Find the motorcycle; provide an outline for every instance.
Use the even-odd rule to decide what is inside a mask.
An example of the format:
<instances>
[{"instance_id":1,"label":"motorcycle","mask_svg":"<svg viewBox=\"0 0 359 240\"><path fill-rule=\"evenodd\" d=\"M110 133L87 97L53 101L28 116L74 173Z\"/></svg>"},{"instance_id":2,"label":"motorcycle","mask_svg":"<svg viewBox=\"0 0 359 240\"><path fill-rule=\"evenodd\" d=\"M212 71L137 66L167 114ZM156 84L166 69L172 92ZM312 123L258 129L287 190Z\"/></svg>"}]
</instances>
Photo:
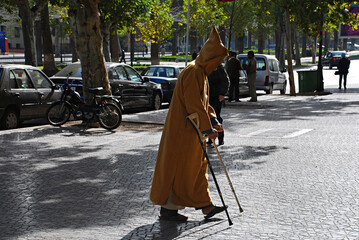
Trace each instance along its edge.
<instances>
[{"instance_id":1,"label":"motorcycle","mask_svg":"<svg viewBox=\"0 0 359 240\"><path fill-rule=\"evenodd\" d=\"M104 95L98 95L103 89L102 87L94 88L89 88L88 91L94 95L90 104L85 103L81 98L79 93L73 90L68 82L69 78L72 74L71 72L67 75L67 79L63 87L63 91L60 100L53 102L47 111L46 115L49 123L54 126L59 126L69 121L71 114L75 120L82 120L88 122L93 121L98 122L104 128L109 130L117 128L121 124L122 118L121 104L117 99L112 96Z\"/></svg>"}]
</instances>

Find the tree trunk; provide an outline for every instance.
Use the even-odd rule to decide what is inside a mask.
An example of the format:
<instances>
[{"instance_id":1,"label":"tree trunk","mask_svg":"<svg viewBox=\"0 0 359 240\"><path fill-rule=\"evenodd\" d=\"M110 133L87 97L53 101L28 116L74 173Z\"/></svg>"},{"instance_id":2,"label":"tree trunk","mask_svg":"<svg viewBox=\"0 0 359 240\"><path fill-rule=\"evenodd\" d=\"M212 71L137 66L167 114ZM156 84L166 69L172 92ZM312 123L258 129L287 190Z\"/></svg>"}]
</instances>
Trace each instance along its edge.
<instances>
[{"instance_id":1,"label":"tree trunk","mask_svg":"<svg viewBox=\"0 0 359 240\"><path fill-rule=\"evenodd\" d=\"M225 41L226 39L226 35L225 28L224 26L220 26L219 29L219 33L221 40L225 47L226 41Z\"/></svg>"},{"instance_id":2,"label":"tree trunk","mask_svg":"<svg viewBox=\"0 0 359 240\"><path fill-rule=\"evenodd\" d=\"M192 29L194 28L190 28L190 32L189 36L190 34L189 40L190 38L190 55L194 52L192 51L196 51L198 54L197 47L197 34L195 30Z\"/></svg>"},{"instance_id":3,"label":"tree trunk","mask_svg":"<svg viewBox=\"0 0 359 240\"><path fill-rule=\"evenodd\" d=\"M113 24L111 28L110 35L110 42L111 60L113 62L119 62L119 52L120 54L119 47L119 42L117 34L117 24Z\"/></svg>"},{"instance_id":4,"label":"tree trunk","mask_svg":"<svg viewBox=\"0 0 359 240\"><path fill-rule=\"evenodd\" d=\"M106 62L110 62L110 53L109 49L110 35L110 30L111 24L107 23L106 23L103 21L102 20L100 25L101 27L101 34L103 41L103 52L105 59Z\"/></svg>"},{"instance_id":5,"label":"tree trunk","mask_svg":"<svg viewBox=\"0 0 359 240\"><path fill-rule=\"evenodd\" d=\"M300 51L299 40L299 36L298 36L299 34L297 30L297 26L296 24L292 25L294 26L294 30L293 33L294 31L295 53L295 60L296 66L301 66Z\"/></svg>"},{"instance_id":6,"label":"tree trunk","mask_svg":"<svg viewBox=\"0 0 359 240\"><path fill-rule=\"evenodd\" d=\"M333 50L336 51L338 50L338 31L336 30L334 30L334 39Z\"/></svg>"},{"instance_id":7,"label":"tree trunk","mask_svg":"<svg viewBox=\"0 0 359 240\"><path fill-rule=\"evenodd\" d=\"M312 55L312 64L315 64L316 62L316 58L317 48L316 50L317 44L317 38L316 36L313 40L312 38L312 49L311 47Z\"/></svg>"},{"instance_id":8,"label":"tree trunk","mask_svg":"<svg viewBox=\"0 0 359 240\"><path fill-rule=\"evenodd\" d=\"M291 25L289 17L289 9L286 9L285 13L286 25L286 29L287 47L287 57L288 71L289 77L290 91L290 95L292 96L296 96L294 78L292 61L292 57L291 30Z\"/></svg>"},{"instance_id":9,"label":"tree trunk","mask_svg":"<svg viewBox=\"0 0 359 240\"><path fill-rule=\"evenodd\" d=\"M281 25L283 25L279 22L280 23L277 23L279 27L278 26L276 30L275 31L275 56L279 61L280 57L281 48L282 36L283 34L281 30Z\"/></svg>"},{"instance_id":10,"label":"tree trunk","mask_svg":"<svg viewBox=\"0 0 359 240\"><path fill-rule=\"evenodd\" d=\"M252 35L248 30L248 36L247 49L251 49L252 47Z\"/></svg>"},{"instance_id":11,"label":"tree trunk","mask_svg":"<svg viewBox=\"0 0 359 240\"><path fill-rule=\"evenodd\" d=\"M72 0L69 11L69 16L74 20L73 23L72 30L75 35L75 44L80 58L82 70L84 99L88 103L91 101L92 97L88 91L88 88L97 87L104 87L104 94L110 95L111 93L109 82L102 49L102 39L100 31L100 22L98 10L98 4L99 0L90 0L86 1L76 0ZM77 8L80 4L85 7Z\"/></svg>"},{"instance_id":12,"label":"tree trunk","mask_svg":"<svg viewBox=\"0 0 359 240\"><path fill-rule=\"evenodd\" d=\"M34 33L34 18L32 13L30 9L30 6L28 1L19 1L18 5L19 9L19 17L21 18L24 44L25 52L25 64L35 66L37 66L37 64L35 56Z\"/></svg>"},{"instance_id":13,"label":"tree trunk","mask_svg":"<svg viewBox=\"0 0 359 240\"><path fill-rule=\"evenodd\" d=\"M238 37L238 54L240 54L244 52L244 33L242 34Z\"/></svg>"},{"instance_id":14,"label":"tree trunk","mask_svg":"<svg viewBox=\"0 0 359 240\"><path fill-rule=\"evenodd\" d=\"M265 37L264 32L263 34L264 29L261 25L258 30L259 30L258 37L258 52L259 54L263 54L265 42Z\"/></svg>"},{"instance_id":15,"label":"tree trunk","mask_svg":"<svg viewBox=\"0 0 359 240\"><path fill-rule=\"evenodd\" d=\"M177 42L178 38L178 32L179 32L178 28L178 24L176 21L174 24L174 27L176 30L173 35L172 42L171 53L172 51L172 56L176 56L177 54L177 50L178 46Z\"/></svg>"},{"instance_id":16,"label":"tree trunk","mask_svg":"<svg viewBox=\"0 0 359 240\"><path fill-rule=\"evenodd\" d=\"M324 37L324 55L327 54L329 47L329 35L330 35L328 31L326 31Z\"/></svg>"},{"instance_id":17,"label":"tree trunk","mask_svg":"<svg viewBox=\"0 0 359 240\"><path fill-rule=\"evenodd\" d=\"M302 35L302 57L306 57L307 55L307 51L306 47L307 43L307 36L304 32Z\"/></svg>"},{"instance_id":18,"label":"tree trunk","mask_svg":"<svg viewBox=\"0 0 359 240\"><path fill-rule=\"evenodd\" d=\"M36 60L38 64L41 63L42 63L42 54L43 50L42 35L42 25L41 20L36 20L35 23L35 38L36 56Z\"/></svg>"},{"instance_id":19,"label":"tree trunk","mask_svg":"<svg viewBox=\"0 0 359 240\"><path fill-rule=\"evenodd\" d=\"M151 43L151 65L158 65L160 64L159 53L159 45L156 43Z\"/></svg>"},{"instance_id":20,"label":"tree trunk","mask_svg":"<svg viewBox=\"0 0 359 240\"><path fill-rule=\"evenodd\" d=\"M43 64L44 68L43 69L44 73L50 76L54 75L58 70L56 66L54 57L52 40L50 27L49 20L49 14L48 5L47 5L42 9L41 14L41 20L43 31L42 30L43 47L44 59Z\"/></svg>"}]
</instances>

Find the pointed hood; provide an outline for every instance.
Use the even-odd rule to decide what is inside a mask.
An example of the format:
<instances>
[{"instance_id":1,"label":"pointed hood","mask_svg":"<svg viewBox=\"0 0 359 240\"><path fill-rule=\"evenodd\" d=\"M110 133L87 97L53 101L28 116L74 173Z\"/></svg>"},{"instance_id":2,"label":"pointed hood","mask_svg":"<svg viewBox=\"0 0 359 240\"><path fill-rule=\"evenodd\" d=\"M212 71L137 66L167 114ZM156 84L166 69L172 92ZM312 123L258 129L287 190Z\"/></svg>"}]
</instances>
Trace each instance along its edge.
<instances>
[{"instance_id":1,"label":"pointed hood","mask_svg":"<svg viewBox=\"0 0 359 240\"><path fill-rule=\"evenodd\" d=\"M204 69L204 71L207 76L219 66L222 62L225 57L228 56L228 52L227 48L225 48L215 27L214 25L212 31L212 32L209 38L204 45L200 51L195 61L195 64L200 66L200 67Z\"/></svg>"}]
</instances>

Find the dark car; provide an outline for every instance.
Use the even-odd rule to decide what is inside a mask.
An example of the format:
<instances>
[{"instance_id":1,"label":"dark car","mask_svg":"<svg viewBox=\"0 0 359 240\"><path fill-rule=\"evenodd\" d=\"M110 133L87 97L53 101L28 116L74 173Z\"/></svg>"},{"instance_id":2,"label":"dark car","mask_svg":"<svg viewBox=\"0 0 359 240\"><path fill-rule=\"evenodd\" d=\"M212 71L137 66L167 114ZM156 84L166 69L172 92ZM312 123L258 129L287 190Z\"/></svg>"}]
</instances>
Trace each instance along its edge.
<instances>
[{"instance_id":1,"label":"dark car","mask_svg":"<svg viewBox=\"0 0 359 240\"><path fill-rule=\"evenodd\" d=\"M157 110L161 107L163 94L160 85L149 81L148 78L140 76L134 68L122 63L115 63L107 62L106 65L110 84L113 96L117 97L120 99L125 110L137 108L151 108ZM82 71L80 61L69 65L50 78L53 82L60 85L65 83L68 73L73 72L69 80L69 84L82 96L82 89L83 85L82 80Z\"/></svg>"},{"instance_id":2,"label":"dark car","mask_svg":"<svg viewBox=\"0 0 359 240\"><path fill-rule=\"evenodd\" d=\"M176 85L178 77L183 67L174 66L168 65L153 65L148 67L145 71L143 71L141 75L144 76L148 77L151 81L160 84L163 92L163 101L166 102L170 102L173 94L174 89Z\"/></svg>"},{"instance_id":3,"label":"dark car","mask_svg":"<svg viewBox=\"0 0 359 240\"><path fill-rule=\"evenodd\" d=\"M8 65L0 65L0 127L3 129L10 129L18 127L21 121L40 118L45 118L47 109L53 101L60 99L61 91L41 70L36 67L25 65L14 65L10 64Z\"/></svg>"},{"instance_id":4,"label":"dark car","mask_svg":"<svg viewBox=\"0 0 359 240\"><path fill-rule=\"evenodd\" d=\"M333 52L329 52L324 56L322 58L322 65L325 66L329 66L329 69L332 69L334 65L335 66L338 66L339 61L342 57L343 52L347 58L350 60L350 56L344 51L331 51Z\"/></svg>"}]
</instances>

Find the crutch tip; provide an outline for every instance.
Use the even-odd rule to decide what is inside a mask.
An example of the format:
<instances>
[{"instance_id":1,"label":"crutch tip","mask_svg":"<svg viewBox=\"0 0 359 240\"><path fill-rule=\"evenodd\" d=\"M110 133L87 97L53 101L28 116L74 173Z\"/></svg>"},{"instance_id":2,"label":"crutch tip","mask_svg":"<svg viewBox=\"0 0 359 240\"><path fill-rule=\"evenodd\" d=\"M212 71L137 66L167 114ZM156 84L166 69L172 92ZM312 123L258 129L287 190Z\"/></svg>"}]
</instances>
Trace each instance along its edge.
<instances>
[{"instance_id":1,"label":"crutch tip","mask_svg":"<svg viewBox=\"0 0 359 240\"><path fill-rule=\"evenodd\" d=\"M229 224L230 226L234 224L233 223L230 219L229 221Z\"/></svg>"},{"instance_id":2,"label":"crutch tip","mask_svg":"<svg viewBox=\"0 0 359 240\"><path fill-rule=\"evenodd\" d=\"M243 209L241 208L239 208L240 213L244 212L243 211Z\"/></svg>"}]
</instances>

